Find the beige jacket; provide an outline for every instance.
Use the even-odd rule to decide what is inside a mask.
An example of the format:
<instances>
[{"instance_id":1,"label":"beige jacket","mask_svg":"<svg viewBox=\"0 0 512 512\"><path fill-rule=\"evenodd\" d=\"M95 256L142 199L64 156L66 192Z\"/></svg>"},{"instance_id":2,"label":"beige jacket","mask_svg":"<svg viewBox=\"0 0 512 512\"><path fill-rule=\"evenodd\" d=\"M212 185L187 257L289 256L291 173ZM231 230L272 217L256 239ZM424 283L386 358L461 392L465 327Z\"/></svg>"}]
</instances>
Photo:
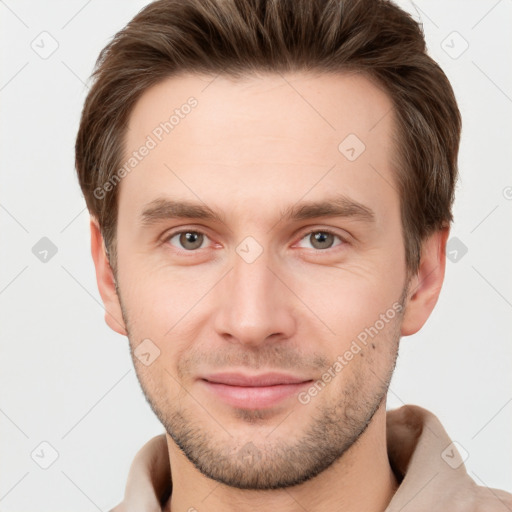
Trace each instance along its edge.
<instances>
[{"instance_id":1,"label":"beige jacket","mask_svg":"<svg viewBox=\"0 0 512 512\"><path fill-rule=\"evenodd\" d=\"M512 512L512 494L501 490L478 486L469 476L462 461L463 457L451 440L435 415L420 407L413 405L406 405L398 409L387 412L387 441L390 464L401 483L385 512ZM123 502L110 512L160 512L171 492L171 479L165 433L149 440L139 451L135 457L130 469Z\"/></svg>"}]
</instances>

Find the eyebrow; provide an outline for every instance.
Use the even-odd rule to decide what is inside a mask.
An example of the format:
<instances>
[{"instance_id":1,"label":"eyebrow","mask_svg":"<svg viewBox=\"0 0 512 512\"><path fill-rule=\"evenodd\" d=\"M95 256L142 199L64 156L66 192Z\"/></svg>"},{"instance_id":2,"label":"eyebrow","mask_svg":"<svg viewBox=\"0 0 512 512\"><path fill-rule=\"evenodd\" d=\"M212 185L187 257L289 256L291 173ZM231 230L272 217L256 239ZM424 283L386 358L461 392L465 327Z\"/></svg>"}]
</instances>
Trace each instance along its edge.
<instances>
[{"instance_id":1,"label":"eyebrow","mask_svg":"<svg viewBox=\"0 0 512 512\"><path fill-rule=\"evenodd\" d=\"M300 202L280 211L281 220L296 221L314 219L324 217L334 217L351 218L366 222L372 222L376 219L373 209L343 195L338 195L318 201L304 201ZM203 203L196 203L188 201L178 201L161 198L151 201L144 209L141 216L143 225L151 225L164 220L175 219L188 219L209 220L225 224L225 217Z\"/></svg>"},{"instance_id":2,"label":"eyebrow","mask_svg":"<svg viewBox=\"0 0 512 512\"><path fill-rule=\"evenodd\" d=\"M163 220L184 218L209 220L225 223L223 217L204 204L187 201L178 201L166 199L157 199L150 202L144 209L141 216L143 225L150 225L159 222Z\"/></svg>"},{"instance_id":3,"label":"eyebrow","mask_svg":"<svg viewBox=\"0 0 512 512\"><path fill-rule=\"evenodd\" d=\"M367 222L373 222L375 219L375 214L372 209L362 204L343 195L338 195L319 201L301 202L281 211L281 217L285 220L306 220L324 217L336 217L353 218Z\"/></svg>"}]
</instances>

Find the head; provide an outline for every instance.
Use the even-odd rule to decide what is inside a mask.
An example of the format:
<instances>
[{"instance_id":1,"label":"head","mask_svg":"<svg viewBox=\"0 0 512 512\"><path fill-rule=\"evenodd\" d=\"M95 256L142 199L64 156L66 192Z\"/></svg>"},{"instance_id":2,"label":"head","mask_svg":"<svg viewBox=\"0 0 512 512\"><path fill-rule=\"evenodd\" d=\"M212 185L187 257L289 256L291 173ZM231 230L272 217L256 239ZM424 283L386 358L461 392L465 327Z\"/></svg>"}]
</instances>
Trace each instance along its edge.
<instances>
[{"instance_id":1,"label":"head","mask_svg":"<svg viewBox=\"0 0 512 512\"><path fill-rule=\"evenodd\" d=\"M377 411L383 409L401 338L421 329L436 304L444 276L444 249L450 227L461 119L446 75L427 54L420 26L391 2L374 0L279 1L173 0L150 3L102 50L82 115L76 147L78 177L91 215L92 252L108 325L128 337L135 367L147 400L173 440L203 474L229 485L245 488L278 488L308 480L342 457L364 433ZM301 380L287 396L268 404L228 400L208 378L227 371L254 376L277 371Z\"/></svg>"}]
</instances>

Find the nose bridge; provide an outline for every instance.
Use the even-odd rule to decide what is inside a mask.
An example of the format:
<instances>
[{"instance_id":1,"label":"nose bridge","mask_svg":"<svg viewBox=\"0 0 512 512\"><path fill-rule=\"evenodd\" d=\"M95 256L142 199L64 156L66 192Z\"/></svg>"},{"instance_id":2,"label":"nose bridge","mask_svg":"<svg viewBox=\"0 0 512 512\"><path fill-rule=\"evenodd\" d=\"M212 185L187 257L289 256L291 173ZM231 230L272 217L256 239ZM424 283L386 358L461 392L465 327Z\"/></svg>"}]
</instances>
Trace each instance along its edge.
<instances>
[{"instance_id":1,"label":"nose bridge","mask_svg":"<svg viewBox=\"0 0 512 512\"><path fill-rule=\"evenodd\" d=\"M254 345L264 342L268 337L273 335L283 338L289 337L294 329L294 321L290 302L291 298L286 296L286 288L271 270L272 266L272 256L260 246L259 250L250 239L247 244L241 243L233 257L232 270L224 281L223 288L223 295L218 316L217 327L219 333L240 343Z\"/></svg>"},{"instance_id":2,"label":"nose bridge","mask_svg":"<svg viewBox=\"0 0 512 512\"><path fill-rule=\"evenodd\" d=\"M245 261L243 257L237 256L234 262L233 275L232 292L237 299L236 304L242 305L243 309L248 307L255 312L258 310L262 311L268 308L274 298L271 294L272 289L275 288L275 276L269 269L269 258L265 252L252 262Z\"/></svg>"}]
</instances>

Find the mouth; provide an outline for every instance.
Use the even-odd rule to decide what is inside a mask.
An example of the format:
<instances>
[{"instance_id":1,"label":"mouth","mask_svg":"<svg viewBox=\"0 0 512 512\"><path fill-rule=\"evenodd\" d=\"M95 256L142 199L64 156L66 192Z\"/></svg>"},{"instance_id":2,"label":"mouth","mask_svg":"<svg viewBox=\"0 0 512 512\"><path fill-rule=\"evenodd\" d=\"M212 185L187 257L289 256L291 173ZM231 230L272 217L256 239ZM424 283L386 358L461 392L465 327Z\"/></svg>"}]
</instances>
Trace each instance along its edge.
<instances>
[{"instance_id":1,"label":"mouth","mask_svg":"<svg viewBox=\"0 0 512 512\"><path fill-rule=\"evenodd\" d=\"M247 375L239 373L220 373L205 376L199 379L207 391L227 404L235 407L253 410L272 407L300 392L303 388L311 384L314 380L280 373L268 373L260 375Z\"/></svg>"}]
</instances>

